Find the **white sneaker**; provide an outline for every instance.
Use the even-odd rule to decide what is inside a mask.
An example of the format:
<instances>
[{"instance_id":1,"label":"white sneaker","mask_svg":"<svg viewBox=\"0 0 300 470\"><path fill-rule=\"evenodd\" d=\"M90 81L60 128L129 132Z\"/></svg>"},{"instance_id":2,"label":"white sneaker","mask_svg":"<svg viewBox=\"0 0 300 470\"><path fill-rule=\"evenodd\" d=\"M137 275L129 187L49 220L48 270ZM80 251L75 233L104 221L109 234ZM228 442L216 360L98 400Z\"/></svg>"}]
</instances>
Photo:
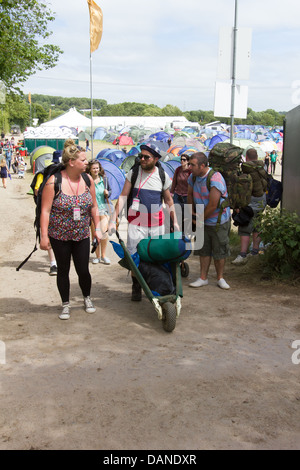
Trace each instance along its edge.
<instances>
[{"instance_id":1,"label":"white sneaker","mask_svg":"<svg viewBox=\"0 0 300 470\"><path fill-rule=\"evenodd\" d=\"M95 258L92 260L92 264L96 264L100 262L99 258Z\"/></svg>"},{"instance_id":2,"label":"white sneaker","mask_svg":"<svg viewBox=\"0 0 300 470\"><path fill-rule=\"evenodd\" d=\"M65 303L64 302L62 311L59 315L59 318L62 320L68 320L70 317L70 313L69 308L70 310L70 305L69 303Z\"/></svg>"},{"instance_id":3,"label":"white sneaker","mask_svg":"<svg viewBox=\"0 0 300 470\"><path fill-rule=\"evenodd\" d=\"M200 278L197 279L197 280L192 283L189 284L190 287L196 288L208 285L208 279L204 280Z\"/></svg>"},{"instance_id":4,"label":"white sneaker","mask_svg":"<svg viewBox=\"0 0 300 470\"><path fill-rule=\"evenodd\" d=\"M109 258L105 257L101 257L100 261L105 264L107 265L111 265L109 264L111 263Z\"/></svg>"},{"instance_id":5,"label":"white sneaker","mask_svg":"<svg viewBox=\"0 0 300 470\"><path fill-rule=\"evenodd\" d=\"M230 289L230 287L222 277L220 280L218 280L217 284L220 288L225 289Z\"/></svg>"},{"instance_id":6,"label":"white sneaker","mask_svg":"<svg viewBox=\"0 0 300 470\"><path fill-rule=\"evenodd\" d=\"M86 313L95 313L96 310L90 298L91 297L85 297L84 300L84 305Z\"/></svg>"},{"instance_id":7,"label":"white sneaker","mask_svg":"<svg viewBox=\"0 0 300 470\"><path fill-rule=\"evenodd\" d=\"M246 264L248 260L247 257L243 257L240 255L239 255L230 263L236 265L241 265Z\"/></svg>"}]
</instances>

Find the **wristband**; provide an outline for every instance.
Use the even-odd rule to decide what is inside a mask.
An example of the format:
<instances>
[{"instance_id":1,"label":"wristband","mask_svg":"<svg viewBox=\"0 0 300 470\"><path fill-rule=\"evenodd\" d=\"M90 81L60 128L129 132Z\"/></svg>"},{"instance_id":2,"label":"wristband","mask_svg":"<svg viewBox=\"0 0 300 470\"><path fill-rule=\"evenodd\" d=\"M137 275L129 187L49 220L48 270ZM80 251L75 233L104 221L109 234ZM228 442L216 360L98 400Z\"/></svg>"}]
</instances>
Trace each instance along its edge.
<instances>
[{"instance_id":1,"label":"wristband","mask_svg":"<svg viewBox=\"0 0 300 470\"><path fill-rule=\"evenodd\" d=\"M95 228L95 231L101 231L101 228Z\"/></svg>"}]
</instances>

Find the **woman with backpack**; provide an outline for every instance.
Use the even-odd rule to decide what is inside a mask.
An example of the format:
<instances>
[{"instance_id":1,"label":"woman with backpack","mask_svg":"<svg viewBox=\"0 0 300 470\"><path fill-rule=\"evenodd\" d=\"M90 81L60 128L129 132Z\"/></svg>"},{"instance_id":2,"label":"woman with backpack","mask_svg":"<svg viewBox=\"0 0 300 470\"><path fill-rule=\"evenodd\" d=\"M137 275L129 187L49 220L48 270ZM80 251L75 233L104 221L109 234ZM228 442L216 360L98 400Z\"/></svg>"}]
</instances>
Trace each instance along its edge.
<instances>
[{"instance_id":1,"label":"woman with backpack","mask_svg":"<svg viewBox=\"0 0 300 470\"><path fill-rule=\"evenodd\" d=\"M75 145L71 138L65 141L62 157L63 168L59 174L59 179L61 183L59 191L55 192L58 172L49 177L42 191L41 212L40 222L41 232L40 248L47 251L52 246L57 264L57 285L62 301L62 311L58 317L63 320L70 319L70 304L69 300L70 290L70 281L69 276L71 256L73 259L84 301L84 308L87 313L92 313L96 310L90 298L91 286L91 276L89 270L90 236L90 223L92 218L95 228L95 238L99 244L102 235L100 225L100 221L94 183L91 177L85 173L88 164L84 149Z\"/></svg>"}]
</instances>

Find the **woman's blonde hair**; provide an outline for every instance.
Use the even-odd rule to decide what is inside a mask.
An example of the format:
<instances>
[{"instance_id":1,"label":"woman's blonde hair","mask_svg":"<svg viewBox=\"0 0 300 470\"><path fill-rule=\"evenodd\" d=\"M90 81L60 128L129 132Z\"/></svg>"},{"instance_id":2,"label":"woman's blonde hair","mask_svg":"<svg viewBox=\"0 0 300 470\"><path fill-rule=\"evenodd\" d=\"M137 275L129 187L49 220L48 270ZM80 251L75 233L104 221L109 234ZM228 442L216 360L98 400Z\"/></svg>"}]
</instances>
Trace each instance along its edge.
<instances>
[{"instance_id":1,"label":"woman's blonde hair","mask_svg":"<svg viewBox=\"0 0 300 470\"><path fill-rule=\"evenodd\" d=\"M70 160L76 160L81 152L85 152L84 148L77 146L73 140L74 139L67 139L64 144L64 146L62 154L62 162L65 166Z\"/></svg>"}]
</instances>

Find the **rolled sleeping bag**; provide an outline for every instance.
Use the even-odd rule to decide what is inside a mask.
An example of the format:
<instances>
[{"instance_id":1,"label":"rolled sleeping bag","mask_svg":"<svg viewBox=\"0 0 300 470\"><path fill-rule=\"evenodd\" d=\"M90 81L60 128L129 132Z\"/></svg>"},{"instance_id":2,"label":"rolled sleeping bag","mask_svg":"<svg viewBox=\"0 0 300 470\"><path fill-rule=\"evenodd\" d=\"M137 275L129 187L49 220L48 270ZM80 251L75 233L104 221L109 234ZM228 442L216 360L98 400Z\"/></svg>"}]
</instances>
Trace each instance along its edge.
<instances>
[{"instance_id":1,"label":"rolled sleeping bag","mask_svg":"<svg viewBox=\"0 0 300 470\"><path fill-rule=\"evenodd\" d=\"M137 246L137 252L139 255L141 260L150 263L160 263L181 261L189 257L191 253L191 250L187 250L187 242L191 242L186 238L184 237L181 232L167 233L154 238L149 237L141 240Z\"/></svg>"}]
</instances>

